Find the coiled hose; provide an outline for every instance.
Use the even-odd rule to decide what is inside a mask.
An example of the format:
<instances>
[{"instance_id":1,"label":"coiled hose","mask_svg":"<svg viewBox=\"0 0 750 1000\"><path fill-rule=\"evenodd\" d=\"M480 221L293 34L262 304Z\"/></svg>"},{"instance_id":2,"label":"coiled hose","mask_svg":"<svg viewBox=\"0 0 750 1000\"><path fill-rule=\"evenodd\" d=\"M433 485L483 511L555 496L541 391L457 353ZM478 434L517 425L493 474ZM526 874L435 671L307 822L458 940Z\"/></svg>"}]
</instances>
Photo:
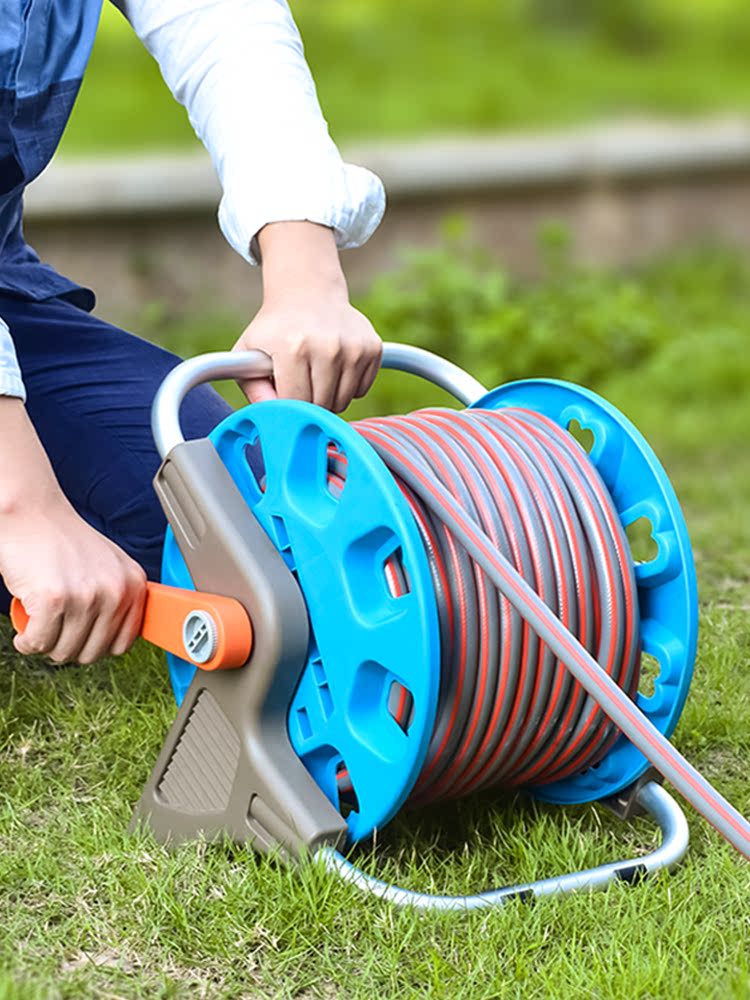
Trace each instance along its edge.
<instances>
[{"instance_id":1,"label":"coiled hose","mask_svg":"<svg viewBox=\"0 0 750 1000\"><path fill-rule=\"evenodd\" d=\"M585 452L569 434L541 414L519 408L496 411L426 410L404 417L371 418L356 425L393 474L412 509L426 547L438 601L442 648L441 685L437 717L426 761L411 797L418 801L457 796L485 786L541 785L595 766L622 731L691 804L744 856L750 859L750 825L672 746L635 705L640 659L637 595L628 543L608 492ZM400 565L393 563L389 573L395 592L410 585ZM331 478L344 480L343 455L329 455ZM403 698L399 714L409 714Z\"/></svg>"}]
</instances>

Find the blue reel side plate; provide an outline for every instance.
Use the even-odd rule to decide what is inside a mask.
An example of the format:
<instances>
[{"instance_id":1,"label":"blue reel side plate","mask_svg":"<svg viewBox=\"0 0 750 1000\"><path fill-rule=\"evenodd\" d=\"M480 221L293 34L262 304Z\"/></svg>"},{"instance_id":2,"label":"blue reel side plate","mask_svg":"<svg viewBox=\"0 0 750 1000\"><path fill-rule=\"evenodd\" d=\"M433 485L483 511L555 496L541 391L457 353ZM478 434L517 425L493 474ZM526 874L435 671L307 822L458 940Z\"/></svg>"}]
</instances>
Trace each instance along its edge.
<instances>
[{"instance_id":1,"label":"blue reel side plate","mask_svg":"<svg viewBox=\"0 0 750 1000\"><path fill-rule=\"evenodd\" d=\"M299 582L307 604L311 633L307 661L287 716L290 741L310 773L332 803L339 808L338 773L346 768L356 796L356 809L347 816L350 838L357 841L388 821L404 802L422 767L435 719L439 682L439 639L437 609L427 560L416 523L394 479L369 444L342 419L309 403L272 400L233 412L209 436L251 510ZM194 586L170 529L166 535L162 569L162 582L183 587ZM193 677L195 666L170 654L168 658L174 693L180 703ZM386 582L385 562L395 555L403 568L410 588L403 596L393 596ZM328 487L329 448L345 454L346 478L339 497ZM394 686L406 688L413 698L408 725L399 724L392 713ZM266 474L259 480L257 471L259 448Z\"/></svg>"},{"instance_id":2,"label":"blue reel side plate","mask_svg":"<svg viewBox=\"0 0 750 1000\"><path fill-rule=\"evenodd\" d=\"M570 383L555 380L537 379L512 382L493 390L473 404L472 408L493 410L508 407L526 408L544 414L566 430L574 419L593 433L594 440L590 456L610 493L623 526L628 526L642 517L650 519L658 552L650 562L635 564L643 651L657 659L660 668L651 697L638 693L637 705L666 737L672 733L680 717L690 685L697 647L698 607L696 575L688 531L674 489L653 450L632 423L613 406L593 392ZM580 803L613 795L633 782L649 767L646 758L623 735L601 763L579 775L532 789L537 798L558 803Z\"/></svg>"}]
</instances>

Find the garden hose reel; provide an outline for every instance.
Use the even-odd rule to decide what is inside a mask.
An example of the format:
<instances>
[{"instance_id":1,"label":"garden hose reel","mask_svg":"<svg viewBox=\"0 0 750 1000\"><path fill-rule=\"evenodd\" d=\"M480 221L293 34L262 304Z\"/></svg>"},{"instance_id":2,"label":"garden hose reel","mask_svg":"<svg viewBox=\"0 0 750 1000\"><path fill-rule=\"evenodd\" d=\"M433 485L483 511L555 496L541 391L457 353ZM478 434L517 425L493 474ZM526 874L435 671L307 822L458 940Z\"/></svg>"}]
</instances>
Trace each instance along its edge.
<instances>
[{"instance_id":1,"label":"garden hose reel","mask_svg":"<svg viewBox=\"0 0 750 1000\"><path fill-rule=\"evenodd\" d=\"M243 408L225 419L206 440L183 441L178 408L189 388L212 379L268 377L271 359L257 352L209 354L183 362L164 381L154 402L152 426L163 462L154 485L169 522L161 583L196 596L219 595L242 606L253 629L248 661L234 669L204 670L199 659L216 653L211 613L180 618L184 642L166 645L179 710L135 812L134 822L147 822L160 841L223 837L295 858L313 855L357 886L398 903L455 910L490 905L514 896L531 897L600 886L676 865L688 846L687 826L680 808L655 779L646 756L621 734L593 768L529 789L544 800L565 803L604 800L624 817L636 810L649 812L662 830L662 845L648 855L537 882L461 897L428 896L389 886L359 871L340 852L385 824L407 800L424 766L440 700L441 636L433 575L414 512L371 440L338 417L309 403L272 401ZM382 366L410 372L447 390L470 411L528 413L566 430L573 419L595 434L590 460L606 488L622 525L648 516L659 552L651 562L635 565L640 646L661 665L651 696L635 695L636 706L658 733L669 736L678 721L690 683L697 641L697 598L694 567L686 527L669 480L643 437L616 409L586 389L548 379L511 383L490 392L455 365L418 348L386 343ZM401 594L389 589L383 571L396 559L407 585ZM343 489L331 490L331 454L346 467ZM407 724L394 711L394 697L408 698ZM344 810L343 772L354 792Z\"/></svg>"}]
</instances>

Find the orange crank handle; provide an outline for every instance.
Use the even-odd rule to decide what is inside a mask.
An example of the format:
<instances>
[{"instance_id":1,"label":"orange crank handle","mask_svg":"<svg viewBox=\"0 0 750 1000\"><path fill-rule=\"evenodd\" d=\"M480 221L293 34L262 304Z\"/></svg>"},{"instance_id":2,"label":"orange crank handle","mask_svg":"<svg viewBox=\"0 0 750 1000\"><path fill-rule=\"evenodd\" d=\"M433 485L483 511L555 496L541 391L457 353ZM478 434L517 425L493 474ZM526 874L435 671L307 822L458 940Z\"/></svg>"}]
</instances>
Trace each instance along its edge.
<instances>
[{"instance_id":1,"label":"orange crank handle","mask_svg":"<svg viewBox=\"0 0 750 1000\"><path fill-rule=\"evenodd\" d=\"M165 650L191 662L205 670L230 669L242 666L247 662L252 648L253 634L252 624L243 606L236 599L148 582L143 617L139 632L144 639ZM18 633L23 633L30 618L20 600L13 597L10 610L11 622Z\"/></svg>"},{"instance_id":2,"label":"orange crank handle","mask_svg":"<svg viewBox=\"0 0 750 1000\"><path fill-rule=\"evenodd\" d=\"M15 630L18 634L22 634L28 625L29 617L20 599L13 597L10 606L10 620Z\"/></svg>"}]
</instances>

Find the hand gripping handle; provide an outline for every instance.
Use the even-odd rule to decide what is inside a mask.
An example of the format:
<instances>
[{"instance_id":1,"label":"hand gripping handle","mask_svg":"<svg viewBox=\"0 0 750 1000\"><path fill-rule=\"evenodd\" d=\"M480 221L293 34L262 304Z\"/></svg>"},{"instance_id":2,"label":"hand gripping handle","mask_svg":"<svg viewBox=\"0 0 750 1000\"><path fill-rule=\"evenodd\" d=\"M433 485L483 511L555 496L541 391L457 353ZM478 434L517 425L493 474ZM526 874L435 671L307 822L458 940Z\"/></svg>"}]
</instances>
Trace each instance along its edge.
<instances>
[{"instance_id":1,"label":"hand gripping handle","mask_svg":"<svg viewBox=\"0 0 750 1000\"><path fill-rule=\"evenodd\" d=\"M245 352L217 352L205 354L182 362L167 375L156 394L152 408L152 430L157 449L163 459L176 445L184 442L179 420L179 409L188 391L198 385L212 380L266 378L273 374L273 362L267 354L257 349ZM458 401L468 405L485 395L487 390L481 383L456 365L428 351L405 344L384 343L381 367L407 372L424 378L451 393Z\"/></svg>"},{"instance_id":2,"label":"hand gripping handle","mask_svg":"<svg viewBox=\"0 0 750 1000\"><path fill-rule=\"evenodd\" d=\"M180 589L151 582L147 584L143 618L139 632L144 639L171 653L189 660L205 670L230 669L242 666L248 661L252 647L253 632L249 617L240 602L228 597ZM21 601L13 597L10 610L11 621L18 634L23 633L28 625L29 617Z\"/></svg>"}]
</instances>

